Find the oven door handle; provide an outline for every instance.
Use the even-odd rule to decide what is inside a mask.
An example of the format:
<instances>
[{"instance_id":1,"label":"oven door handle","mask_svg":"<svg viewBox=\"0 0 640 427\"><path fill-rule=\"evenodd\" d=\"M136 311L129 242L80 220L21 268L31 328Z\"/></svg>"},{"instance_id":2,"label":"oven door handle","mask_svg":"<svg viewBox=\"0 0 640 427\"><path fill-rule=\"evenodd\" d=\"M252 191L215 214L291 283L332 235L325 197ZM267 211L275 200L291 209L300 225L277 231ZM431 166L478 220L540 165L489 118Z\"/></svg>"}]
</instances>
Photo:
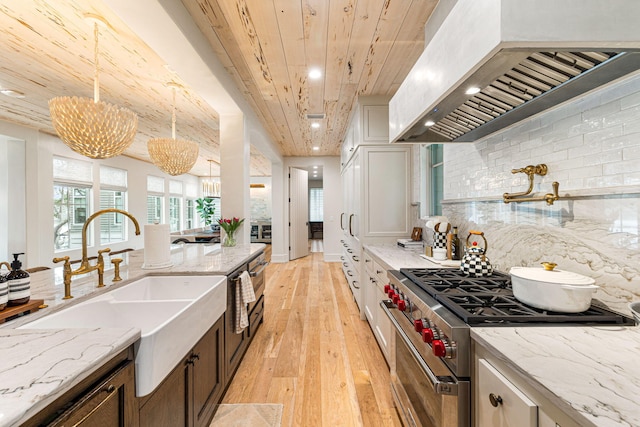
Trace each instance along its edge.
<instances>
[{"instance_id":1,"label":"oven door handle","mask_svg":"<svg viewBox=\"0 0 640 427\"><path fill-rule=\"evenodd\" d=\"M388 300L382 300L380 305L393 324L394 328L412 354L413 357L420 367L431 383L435 393L445 395L458 395L458 384L452 377L446 376L447 377L438 376L431 370L415 347L395 317L391 312L388 306L394 304Z\"/></svg>"},{"instance_id":2,"label":"oven door handle","mask_svg":"<svg viewBox=\"0 0 640 427\"><path fill-rule=\"evenodd\" d=\"M268 262L264 261L259 264L262 267L257 271L250 271L249 273L251 277L256 277L262 273L265 269L268 264Z\"/></svg>"}]
</instances>

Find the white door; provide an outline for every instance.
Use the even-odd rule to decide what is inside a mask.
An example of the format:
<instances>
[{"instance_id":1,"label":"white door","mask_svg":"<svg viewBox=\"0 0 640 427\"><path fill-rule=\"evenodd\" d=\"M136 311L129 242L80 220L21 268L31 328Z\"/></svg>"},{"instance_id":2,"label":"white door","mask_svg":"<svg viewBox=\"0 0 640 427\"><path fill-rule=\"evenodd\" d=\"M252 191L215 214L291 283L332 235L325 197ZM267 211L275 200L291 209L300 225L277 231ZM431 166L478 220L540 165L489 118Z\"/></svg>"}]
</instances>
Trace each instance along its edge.
<instances>
[{"instance_id":1,"label":"white door","mask_svg":"<svg viewBox=\"0 0 640 427\"><path fill-rule=\"evenodd\" d=\"M291 167L289 173L289 252L289 260L300 258L308 255L308 171Z\"/></svg>"}]
</instances>

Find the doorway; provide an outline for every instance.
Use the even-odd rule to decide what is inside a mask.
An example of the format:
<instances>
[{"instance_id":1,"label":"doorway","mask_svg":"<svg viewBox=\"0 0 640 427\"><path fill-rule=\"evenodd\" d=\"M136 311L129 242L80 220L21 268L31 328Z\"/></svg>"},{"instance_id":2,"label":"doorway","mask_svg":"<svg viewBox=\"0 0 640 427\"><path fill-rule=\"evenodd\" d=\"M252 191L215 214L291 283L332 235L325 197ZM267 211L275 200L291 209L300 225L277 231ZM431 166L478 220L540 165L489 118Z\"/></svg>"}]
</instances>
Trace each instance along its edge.
<instances>
[{"instance_id":1,"label":"doorway","mask_svg":"<svg viewBox=\"0 0 640 427\"><path fill-rule=\"evenodd\" d=\"M324 224L324 195L322 173L322 166L311 166L309 172L308 188L309 192L309 236L308 234L310 252L314 253L317 252L321 253L324 252L323 242Z\"/></svg>"}]
</instances>

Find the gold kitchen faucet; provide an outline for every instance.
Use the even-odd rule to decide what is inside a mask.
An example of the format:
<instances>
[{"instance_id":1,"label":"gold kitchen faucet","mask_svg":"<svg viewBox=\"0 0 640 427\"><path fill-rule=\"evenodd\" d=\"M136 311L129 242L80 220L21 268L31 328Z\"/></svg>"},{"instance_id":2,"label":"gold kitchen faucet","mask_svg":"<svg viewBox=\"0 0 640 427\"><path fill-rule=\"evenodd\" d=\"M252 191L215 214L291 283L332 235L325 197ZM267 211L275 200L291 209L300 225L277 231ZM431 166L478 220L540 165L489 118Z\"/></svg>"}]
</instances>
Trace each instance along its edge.
<instances>
[{"instance_id":1,"label":"gold kitchen faucet","mask_svg":"<svg viewBox=\"0 0 640 427\"><path fill-rule=\"evenodd\" d=\"M63 272L65 291L65 295L62 299L69 299L74 297L71 294L71 280L73 276L88 273L97 270L98 274L99 282L97 287L104 287L104 261L103 254L111 251L109 247L98 251L98 255L96 264L90 266L87 254L87 233L88 225L97 217L106 213L119 213L129 217L135 225L135 234L140 236L140 229L139 224L135 217L129 213L120 209L110 208L97 211L88 218L84 224L82 230L82 258L80 267L76 270L72 270L70 261L68 256L53 259L53 263L64 262Z\"/></svg>"}]
</instances>

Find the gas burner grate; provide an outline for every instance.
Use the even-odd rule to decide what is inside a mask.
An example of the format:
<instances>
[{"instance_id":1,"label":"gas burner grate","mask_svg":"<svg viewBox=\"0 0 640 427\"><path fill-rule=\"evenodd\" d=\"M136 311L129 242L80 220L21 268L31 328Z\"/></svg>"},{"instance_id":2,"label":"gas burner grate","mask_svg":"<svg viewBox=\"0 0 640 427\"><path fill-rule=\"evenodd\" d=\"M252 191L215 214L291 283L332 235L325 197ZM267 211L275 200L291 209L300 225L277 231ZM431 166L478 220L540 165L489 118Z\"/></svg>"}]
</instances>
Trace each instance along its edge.
<instances>
[{"instance_id":1,"label":"gas burner grate","mask_svg":"<svg viewBox=\"0 0 640 427\"><path fill-rule=\"evenodd\" d=\"M448 268L441 269L400 269L401 273L432 296L442 293L459 294L469 294L493 292L507 294L511 294L511 286L510 277L502 273L496 272L490 276L484 277L476 277L465 275L458 269Z\"/></svg>"},{"instance_id":2,"label":"gas burner grate","mask_svg":"<svg viewBox=\"0 0 640 427\"><path fill-rule=\"evenodd\" d=\"M467 323L471 325L511 325L515 323L542 324L633 324L633 320L611 310L601 303L594 302L588 311L580 313L560 313L538 309L519 302L513 295L510 276L499 272L494 272L490 277L474 277L463 275L459 269L401 269L400 273L406 277Z\"/></svg>"},{"instance_id":3,"label":"gas burner grate","mask_svg":"<svg viewBox=\"0 0 640 427\"><path fill-rule=\"evenodd\" d=\"M501 324L513 326L514 323L567 324L629 324L631 320L603 306L594 303L587 311L579 313L562 313L539 309L523 304L511 295L480 294L461 296L440 294L435 297L442 305L451 310L469 325L492 325Z\"/></svg>"}]
</instances>

